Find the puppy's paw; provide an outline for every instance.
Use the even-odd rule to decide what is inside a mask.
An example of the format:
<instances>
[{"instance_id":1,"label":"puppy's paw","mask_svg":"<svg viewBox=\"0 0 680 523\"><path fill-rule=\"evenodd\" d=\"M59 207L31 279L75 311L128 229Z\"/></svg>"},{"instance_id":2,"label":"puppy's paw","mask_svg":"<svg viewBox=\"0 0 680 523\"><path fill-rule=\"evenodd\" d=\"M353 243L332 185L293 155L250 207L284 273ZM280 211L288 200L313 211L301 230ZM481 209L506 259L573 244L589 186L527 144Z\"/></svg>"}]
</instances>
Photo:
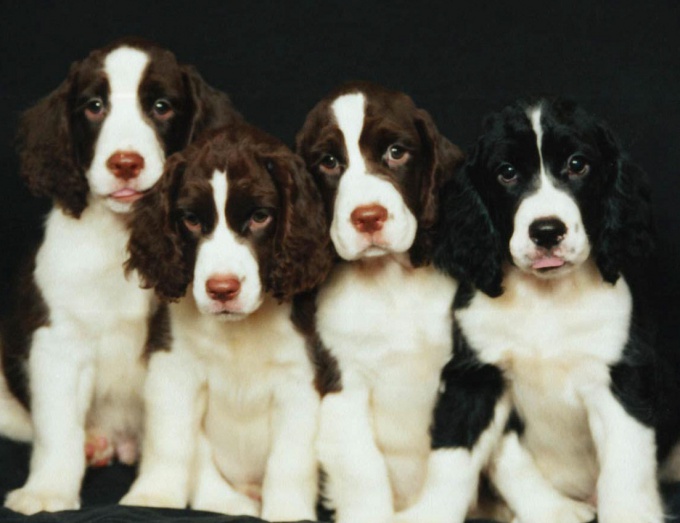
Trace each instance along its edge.
<instances>
[{"instance_id":1,"label":"puppy's paw","mask_svg":"<svg viewBox=\"0 0 680 523\"><path fill-rule=\"evenodd\" d=\"M62 492L51 490L38 490L24 487L13 491L9 493L5 501L5 507L17 512L27 515L31 515L43 511L50 512L54 512L66 510L74 510L80 508L79 500L77 495L69 495Z\"/></svg>"},{"instance_id":2,"label":"puppy's paw","mask_svg":"<svg viewBox=\"0 0 680 523\"><path fill-rule=\"evenodd\" d=\"M86 434L85 449L85 456L88 466L93 467L103 467L108 465L113 461L115 454L115 450L108 437L104 434L96 429L88 429Z\"/></svg>"},{"instance_id":3,"label":"puppy's paw","mask_svg":"<svg viewBox=\"0 0 680 523\"><path fill-rule=\"evenodd\" d=\"M544 500L534 503L535 500L531 499L526 500L532 505L531 510L526 510L515 518L512 523L588 523L595 520L596 511L591 505L564 497L555 497L554 499Z\"/></svg>"},{"instance_id":4,"label":"puppy's paw","mask_svg":"<svg viewBox=\"0 0 680 523\"><path fill-rule=\"evenodd\" d=\"M134 489L121 499L120 504L131 506L138 506L160 508L173 508L182 509L186 507L186 502L182 497L168 493L148 490L146 489Z\"/></svg>"},{"instance_id":5,"label":"puppy's paw","mask_svg":"<svg viewBox=\"0 0 680 523\"><path fill-rule=\"evenodd\" d=\"M639 497L639 500L634 496L626 500L619 500L613 507L603 503L599 506L598 519L598 523L662 523L665 521L662 507L660 500L655 496L650 496L646 498Z\"/></svg>"},{"instance_id":6,"label":"puppy's paw","mask_svg":"<svg viewBox=\"0 0 680 523\"><path fill-rule=\"evenodd\" d=\"M196 499L192 504L192 509L214 512L237 516L252 516L256 517L260 516L260 504L255 500L245 495L235 492L234 491L233 495L221 496L210 498L204 496L200 499Z\"/></svg>"}]
</instances>

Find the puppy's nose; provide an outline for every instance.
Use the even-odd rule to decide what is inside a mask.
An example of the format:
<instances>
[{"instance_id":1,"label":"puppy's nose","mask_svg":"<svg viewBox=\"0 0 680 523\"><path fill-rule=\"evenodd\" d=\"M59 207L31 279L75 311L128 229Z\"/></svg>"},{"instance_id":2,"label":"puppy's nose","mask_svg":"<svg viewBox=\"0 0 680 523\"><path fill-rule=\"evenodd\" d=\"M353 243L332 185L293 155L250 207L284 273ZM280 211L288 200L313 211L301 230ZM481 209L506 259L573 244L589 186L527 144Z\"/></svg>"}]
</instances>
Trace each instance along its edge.
<instances>
[{"instance_id":1,"label":"puppy's nose","mask_svg":"<svg viewBox=\"0 0 680 523\"><path fill-rule=\"evenodd\" d=\"M363 233L373 233L382 229L384 224L388 217L388 213L386 209L380 205L376 204L363 206L355 208L350 217L352 224L357 231Z\"/></svg>"},{"instance_id":2,"label":"puppy's nose","mask_svg":"<svg viewBox=\"0 0 680 523\"><path fill-rule=\"evenodd\" d=\"M224 303L235 299L239 294L241 286L239 281L236 277L229 275L217 275L210 278L206 283L206 292L211 299Z\"/></svg>"},{"instance_id":3,"label":"puppy's nose","mask_svg":"<svg viewBox=\"0 0 680 523\"><path fill-rule=\"evenodd\" d=\"M106 163L107 168L112 172L115 177L120 178L126 181L138 177L144 166L144 158L136 152L127 151L129 152L116 152L109 157Z\"/></svg>"},{"instance_id":4,"label":"puppy's nose","mask_svg":"<svg viewBox=\"0 0 680 523\"><path fill-rule=\"evenodd\" d=\"M560 220L556 218L537 219L529 226L529 235L531 239L537 246L548 249L553 247L561 242L567 230L566 225Z\"/></svg>"}]
</instances>

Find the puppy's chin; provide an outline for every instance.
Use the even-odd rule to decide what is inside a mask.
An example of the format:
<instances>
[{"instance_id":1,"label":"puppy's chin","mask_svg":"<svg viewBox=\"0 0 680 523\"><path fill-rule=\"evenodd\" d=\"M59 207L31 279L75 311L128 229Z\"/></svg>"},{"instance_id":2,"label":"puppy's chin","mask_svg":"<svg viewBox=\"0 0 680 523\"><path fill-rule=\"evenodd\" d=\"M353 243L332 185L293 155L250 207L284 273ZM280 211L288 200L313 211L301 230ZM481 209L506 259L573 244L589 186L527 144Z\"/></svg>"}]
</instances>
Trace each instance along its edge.
<instances>
[{"instance_id":1,"label":"puppy's chin","mask_svg":"<svg viewBox=\"0 0 680 523\"><path fill-rule=\"evenodd\" d=\"M208 299L203 302L197 304L200 313L204 315L213 317L220 321L226 322L242 320L256 311L262 303L264 298L260 297L252 303L245 304L240 300L236 300L224 303Z\"/></svg>"}]
</instances>

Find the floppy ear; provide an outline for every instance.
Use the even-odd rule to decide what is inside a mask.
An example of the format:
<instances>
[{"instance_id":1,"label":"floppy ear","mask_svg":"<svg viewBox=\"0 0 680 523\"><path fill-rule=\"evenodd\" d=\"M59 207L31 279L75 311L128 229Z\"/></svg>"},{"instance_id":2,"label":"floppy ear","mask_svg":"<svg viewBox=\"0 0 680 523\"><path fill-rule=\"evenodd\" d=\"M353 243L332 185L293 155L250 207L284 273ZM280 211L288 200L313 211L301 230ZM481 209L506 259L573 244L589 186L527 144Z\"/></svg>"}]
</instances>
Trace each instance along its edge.
<instances>
[{"instance_id":1,"label":"floppy ear","mask_svg":"<svg viewBox=\"0 0 680 523\"><path fill-rule=\"evenodd\" d=\"M598 129L599 148L604 151L609 173L602 206L602 216L598 229L595 234L594 251L596 262L604 280L612 284L616 282L621 272L632 260L650 257L654 248L654 230L651 206L651 191L646 173L622 154L616 140L608 128L601 124Z\"/></svg>"},{"instance_id":2,"label":"floppy ear","mask_svg":"<svg viewBox=\"0 0 680 523\"><path fill-rule=\"evenodd\" d=\"M277 227L273 259L266 283L267 289L276 297L283 300L290 299L295 294L312 289L322 282L330 270L332 263L332 252L323 203L319 193L301 158L291 152L275 157L271 173L278 188L281 199L281 209Z\"/></svg>"},{"instance_id":3,"label":"floppy ear","mask_svg":"<svg viewBox=\"0 0 680 523\"><path fill-rule=\"evenodd\" d=\"M473 150L470 158L463 167L442 189L440 217L435 241L434 258L435 265L460 281L472 283L480 290L492 297L502 294L502 272L503 248L500 236L480 195L471 182L471 177L481 173L476 172L481 146L479 142Z\"/></svg>"},{"instance_id":4,"label":"floppy ear","mask_svg":"<svg viewBox=\"0 0 680 523\"><path fill-rule=\"evenodd\" d=\"M140 274L143 288L153 288L158 296L162 299L174 301L184 296L186 289L192 278L193 267L188 264L190 245L183 237L173 216L173 207L184 173L186 163L181 154L177 153L168 159L162 176L145 196L136 203L130 216L130 237L128 243L129 257L125 264L126 273L135 270Z\"/></svg>"},{"instance_id":5,"label":"floppy ear","mask_svg":"<svg viewBox=\"0 0 680 523\"><path fill-rule=\"evenodd\" d=\"M66 80L54 91L21 115L17 136L17 144L20 157L20 173L31 192L36 196L53 198L67 213L77 218L87 205L88 183L82 170L77 164L71 138L72 87L77 79L79 62L75 62L71 67Z\"/></svg>"},{"instance_id":6,"label":"floppy ear","mask_svg":"<svg viewBox=\"0 0 680 523\"><path fill-rule=\"evenodd\" d=\"M242 120L241 116L234 108L227 94L208 85L193 66L183 65L181 67L185 85L193 100L193 117L190 131L188 137L187 145L196 139L204 130L229 125Z\"/></svg>"},{"instance_id":7,"label":"floppy ear","mask_svg":"<svg viewBox=\"0 0 680 523\"><path fill-rule=\"evenodd\" d=\"M439 193L443 184L452 177L456 169L464 161L464 153L455 145L439 133L430 115L425 110L417 109L415 123L422 141L426 155L426 170L422 176L419 191L419 200L420 210L418 218L418 231L413 245L410 250L411 263L415 267L424 265L430 262L432 247L432 230L438 218L439 208Z\"/></svg>"}]
</instances>

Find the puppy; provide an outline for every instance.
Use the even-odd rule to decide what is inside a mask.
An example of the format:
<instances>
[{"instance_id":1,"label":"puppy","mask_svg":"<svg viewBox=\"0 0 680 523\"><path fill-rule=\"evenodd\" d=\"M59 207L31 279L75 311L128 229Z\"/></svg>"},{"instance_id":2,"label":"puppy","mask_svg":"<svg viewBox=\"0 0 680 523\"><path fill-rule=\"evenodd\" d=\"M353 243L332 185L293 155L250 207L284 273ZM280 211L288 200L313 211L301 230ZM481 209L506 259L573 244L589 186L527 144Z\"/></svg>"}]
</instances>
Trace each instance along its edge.
<instances>
[{"instance_id":1,"label":"puppy","mask_svg":"<svg viewBox=\"0 0 680 523\"><path fill-rule=\"evenodd\" d=\"M79 487L85 468L85 428L105 437L106 461L115 448L122 461L133 462L136 456L136 442L142 423L141 385L145 371L141 357L147 341L153 342L154 332L148 328L156 312L151 291L139 289L136 281L126 279L123 271L128 237L127 220L131 205L159 179L166 155L184 147L200 130L240 119L225 95L207 86L192 67L179 65L171 52L135 39L126 39L94 52L82 61L73 64L64 83L22 116L19 131L21 174L34 194L53 198L54 206L46 218L44 237L17 286L15 306L2 328L2 366L7 384L1 388L2 402L14 405L0 413L0 427L5 435L34 440L28 483L8 495L5 506L27 514L77 508ZM31 411L34 433L28 423L24 408Z\"/></svg>"},{"instance_id":2,"label":"puppy","mask_svg":"<svg viewBox=\"0 0 680 523\"><path fill-rule=\"evenodd\" d=\"M317 494L317 467L314 449L320 397L315 387L315 364L319 360L292 313L291 297L316 286L330 269L331 257L322 201L301 160L276 139L246 124L216 132L169 160L164 176L150 194L138 203L133 217L128 269L136 269L163 300L181 300L168 306L170 329L167 344L151 356L145 392L147 419L140 474L123 504L180 507L259 516L274 521L314 519Z\"/></svg>"},{"instance_id":3,"label":"puppy","mask_svg":"<svg viewBox=\"0 0 680 523\"><path fill-rule=\"evenodd\" d=\"M325 199L332 242L339 259L327 282L320 288L316 301L316 328L321 342L337 363L338 378L322 403L318 450L326 481L325 494L340 523L389 522L394 510L409 506L417 496L426 475L431 442L429 431L438 391L440 371L451 355L451 306L456 284L430 265L432 230L437 217L439 188L462 159L460 150L439 134L429 114L417 108L408 96L368 83L349 83L327 97L310 112L297 138L297 148L315 178Z\"/></svg>"},{"instance_id":4,"label":"puppy","mask_svg":"<svg viewBox=\"0 0 680 523\"><path fill-rule=\"evenodd\" d=\"M662 506L657 486L657 454L666 452L655 443L655 430L660 419L660 354L654 347L642 293L638 291L634 270L643 268L653 245L650 195L645 174L629 160L605 125L573 104L563 100L542 100L531 104L520 103L490 117L460 176L444 188L441 233L435 253L436 264L462 281L455 300L455 357L444 372L449 419L461 421L458 426L441 424L435 431L464 435L459 444L474 456L498 428L500 409L508 421L489 468L491 478L521 523L591 521L596 511L600 523L662 523Z\"/></svg>"}]
</instances>

